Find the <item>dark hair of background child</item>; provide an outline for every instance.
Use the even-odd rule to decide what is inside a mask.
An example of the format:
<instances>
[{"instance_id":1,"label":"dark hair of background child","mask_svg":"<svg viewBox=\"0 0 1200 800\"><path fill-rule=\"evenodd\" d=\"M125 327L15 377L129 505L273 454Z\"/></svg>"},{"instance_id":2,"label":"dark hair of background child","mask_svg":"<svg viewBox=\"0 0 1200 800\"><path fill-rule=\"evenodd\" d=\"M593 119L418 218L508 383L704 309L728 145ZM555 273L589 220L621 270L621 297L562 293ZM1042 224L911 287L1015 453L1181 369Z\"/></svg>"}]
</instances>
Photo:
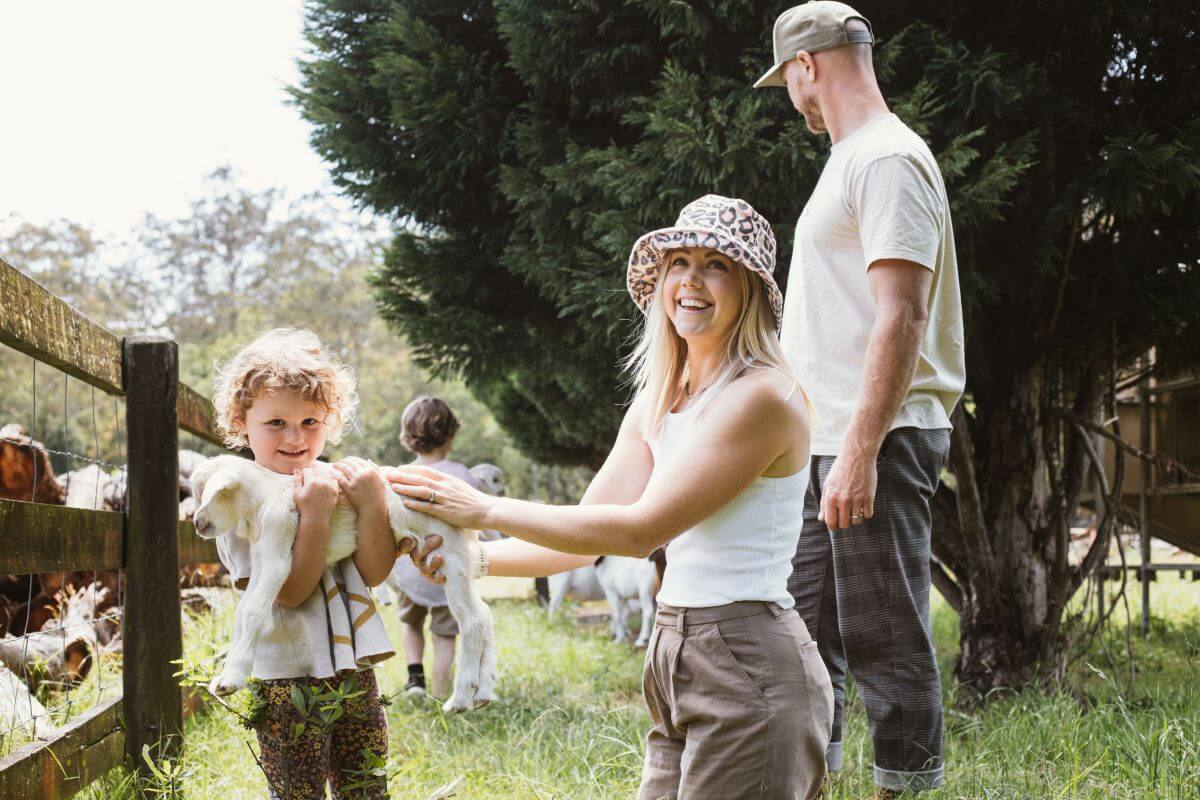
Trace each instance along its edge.
<instances>
[{"instance_id":1,"label":"dark hair of background child","mask_svg":"<svg viewBox=\"0 0 1200 800\"><path fill-rule=\"evenodd\" d=\"M444 446L454 438L460 428L460 423L448 405L441 399L428 396L421 396L412 401L406 409L402 421L401 443L409 450L415 453L428 453Z\"/></svg>"}]
</instances>

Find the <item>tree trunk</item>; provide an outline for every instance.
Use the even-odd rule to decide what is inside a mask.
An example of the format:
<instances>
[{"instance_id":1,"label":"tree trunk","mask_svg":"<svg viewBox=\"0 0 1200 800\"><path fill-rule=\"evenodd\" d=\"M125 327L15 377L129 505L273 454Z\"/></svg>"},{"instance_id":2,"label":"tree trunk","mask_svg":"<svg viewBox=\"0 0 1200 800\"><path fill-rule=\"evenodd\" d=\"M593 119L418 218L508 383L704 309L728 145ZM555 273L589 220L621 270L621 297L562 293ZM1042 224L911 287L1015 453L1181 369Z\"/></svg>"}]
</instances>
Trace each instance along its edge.
<instances>
[{"instance_id":1,"label":"tree trunk","mask_svg":"<svg viewBox=\"0 0 1200 800\"><path fill-rule=\"evenodd\" d=\"M960 651L955 670L968 703L981 701L999 692L1053 682L1062 676L1066 658L1065 639L1061 633L1061 598L1076 568L1066 563L1065 533L1078 481L1067 477L1077 466L1065 455L1070 439L1062 439L1045 413L1047 387L1035 374L1016 380L1007 405L992 404L986 418L969 417L963 409L956 412L950 459L954 487L942 486L934 502L934 556L953 573L940 575L960 616Z\"/></svg>"}]
</instances>

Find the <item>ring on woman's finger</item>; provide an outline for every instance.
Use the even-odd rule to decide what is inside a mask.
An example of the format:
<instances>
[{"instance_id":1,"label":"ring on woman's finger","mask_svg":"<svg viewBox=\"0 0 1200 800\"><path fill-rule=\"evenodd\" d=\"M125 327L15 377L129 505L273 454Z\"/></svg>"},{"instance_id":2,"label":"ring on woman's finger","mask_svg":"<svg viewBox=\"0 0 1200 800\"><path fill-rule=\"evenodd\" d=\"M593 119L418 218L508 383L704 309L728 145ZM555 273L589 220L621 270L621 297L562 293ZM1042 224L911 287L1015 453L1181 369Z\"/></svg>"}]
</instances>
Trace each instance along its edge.
<instances>
[{"instance_id":1,"label":"ring on woman's finger","mask_svg":"<svg viewBox=\"0 0 1200 800\"><path fill-rule=\"evenodd\" d=\"M427 500L428 503L433 504L437 504L437 492L431 490L430 494Z\"/></svg>"}]
</instances>

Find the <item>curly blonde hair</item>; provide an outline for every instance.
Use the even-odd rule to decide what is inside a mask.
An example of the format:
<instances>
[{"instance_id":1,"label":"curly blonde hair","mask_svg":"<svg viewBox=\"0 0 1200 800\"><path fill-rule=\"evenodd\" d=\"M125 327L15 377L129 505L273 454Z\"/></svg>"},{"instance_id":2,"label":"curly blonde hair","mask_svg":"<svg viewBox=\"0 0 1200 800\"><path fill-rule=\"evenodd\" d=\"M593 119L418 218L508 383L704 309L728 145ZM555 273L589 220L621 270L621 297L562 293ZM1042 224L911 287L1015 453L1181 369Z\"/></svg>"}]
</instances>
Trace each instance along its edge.
<instances>
[{"instance_id":1,"label":"curly blonde hair","mask_svg":"<svg viewBox=\"0 0 1200 800\"><path fill-rule=\"evenodd\" d=\"M265 332L240 348L232 358L216 367L213 398L217 418L216 425L227 446L237 449L249 446L244 432L246 412L263 392L298 391L305 399L322 405L330 415L336 417L336 424L327 424L329 444L337 444L352 426L358 403L355 377L352 369L324 350L317 336L309 331L284 328Z\"/></svg>"}]
</instances>

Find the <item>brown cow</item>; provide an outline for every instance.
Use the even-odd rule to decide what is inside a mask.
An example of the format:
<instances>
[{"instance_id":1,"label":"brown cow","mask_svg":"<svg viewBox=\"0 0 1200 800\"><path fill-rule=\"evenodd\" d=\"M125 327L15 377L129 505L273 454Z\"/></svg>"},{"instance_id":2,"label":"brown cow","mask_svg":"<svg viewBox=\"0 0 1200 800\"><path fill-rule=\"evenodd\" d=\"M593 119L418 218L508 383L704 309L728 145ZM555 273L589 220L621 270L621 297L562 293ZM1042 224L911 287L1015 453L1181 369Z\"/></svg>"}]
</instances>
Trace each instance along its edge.
<instances>
[{"instance_id":1,"label":"brown cow","mask_svg":"<svg viewBox=\"0 0 1200 800\"><path fill-rule=\"evenodd\" d=\"M50 463L49 456L43 444L26 435L19 425L11 424L0 428L0 499L18 500L61 505L65 499L65 493L57 481Z\"/></svg>"}]
</instances>

